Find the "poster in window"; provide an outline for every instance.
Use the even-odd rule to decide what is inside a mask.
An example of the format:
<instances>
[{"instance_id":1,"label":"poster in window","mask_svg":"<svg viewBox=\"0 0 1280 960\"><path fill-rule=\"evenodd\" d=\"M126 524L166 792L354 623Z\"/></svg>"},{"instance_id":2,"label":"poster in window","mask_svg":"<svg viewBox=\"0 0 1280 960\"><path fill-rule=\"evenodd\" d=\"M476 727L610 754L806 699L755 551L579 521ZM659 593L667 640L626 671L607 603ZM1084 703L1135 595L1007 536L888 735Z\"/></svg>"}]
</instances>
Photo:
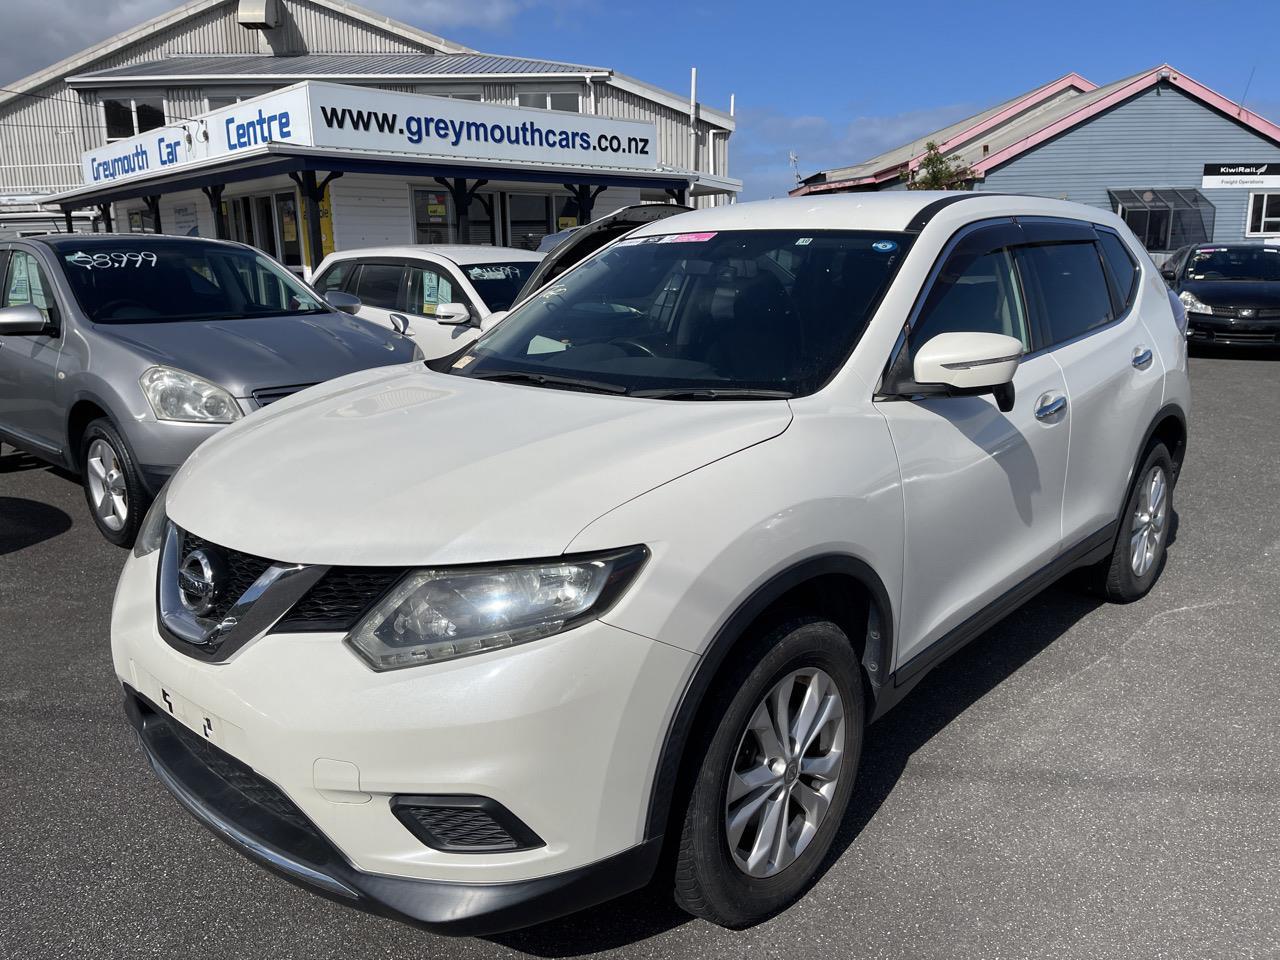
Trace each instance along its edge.
<instances>
[{"instance_id":1,"label":"poster in window","mask_svg":"<svg viewBox=\"0 0 1280 960\"><path fill-rule=\"evenodd\" d=\"M195 205L179 205L174 206L172 216L173 224L172 229L175 234L181 236L199 236L198 214Z\"/></svg>"}]
</instances>

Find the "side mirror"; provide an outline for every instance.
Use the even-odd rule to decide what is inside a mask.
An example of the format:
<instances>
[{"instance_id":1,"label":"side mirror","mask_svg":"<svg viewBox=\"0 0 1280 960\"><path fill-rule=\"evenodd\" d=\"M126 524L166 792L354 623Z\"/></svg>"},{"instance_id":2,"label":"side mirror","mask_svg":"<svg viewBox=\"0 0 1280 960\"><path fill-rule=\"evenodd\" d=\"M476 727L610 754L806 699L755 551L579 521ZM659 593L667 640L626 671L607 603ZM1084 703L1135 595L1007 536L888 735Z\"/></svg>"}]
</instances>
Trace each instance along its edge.
<instances>
[{"instance_id":1,"label":"side mirror","mask_svg":"<svg viewBox=\"0 0 1280 960\"><path fill-rule=\"evenodd\" d=\"M455 302L437 304L432 318L438 323L444 325L461 325L470 323L472 319L470 308L464 304Z\"/></svg>"},{"instance_id":2,"label":"side mirror","mask_svg":"<svg viewBox=\"0 0 1280 960\"><path fill-rule=\"evenodd\" d=\"M44 333L49 329L49 325L44 316L34 305L26 304L0 308L0 336L29 335L36 335Z\"/></svg>"},{"instance_id":3,"label":"side mirror","mask_svg":"<svg viewBox=\"0 0 1280 960\"><path fill-rule=\"evenodd\" d=\"M1176 282L1177 278L1177 274L1175 270L1166 268L1159 271L1161 275L1167 283L1172 284Z\"/></svg>"},{"instance_id":4,"label":"side mirror","mask_svg":"<svg viewBox=\"0 0 1280 960\"><path fill-rule=\"evenodd\" d=\"M489 314L483 318L480 323L480 330L485 333L497 325L508 315L510 311L505 310L501 311L496 311Z\"/></svg>"},{"instance_id":5,"label":"side mirror","mask_svg":"<svg viewBox=\"0 0 1280 960\"><path fill-rule=\"evenodd\" d=\"M341 312L352 315L356 314L362 304L359 298L351 294L335 290L324 294L325 301L332 307Z\"/></svg>"},{"instance_id":6,"label":"side mirror","mask_svg":"<svg viewBox=\"0 0 1280 960\"><path fill-rule=\"evenodd\" d=\"M389 318L393 325L395 332L406 336L410 335L410 322L408 318L402 314L398 313L390 313Z\"/></svg>"},{"instance_id":7,"label":"side mirror","mask_svg":"<svg viewBox=\"0 0 1280 960\"><path fill-rule=\"evenodd\" d=\"M914 360L913 375L916 382L923 385L942 385L955 395L970 395L995 394L1000 410L1007 412L1013 407L1012 381L1024 348L1020 340L1000 334L955 332L940 334L927 341L918 351Z\"/></svg>"}]
</instances>

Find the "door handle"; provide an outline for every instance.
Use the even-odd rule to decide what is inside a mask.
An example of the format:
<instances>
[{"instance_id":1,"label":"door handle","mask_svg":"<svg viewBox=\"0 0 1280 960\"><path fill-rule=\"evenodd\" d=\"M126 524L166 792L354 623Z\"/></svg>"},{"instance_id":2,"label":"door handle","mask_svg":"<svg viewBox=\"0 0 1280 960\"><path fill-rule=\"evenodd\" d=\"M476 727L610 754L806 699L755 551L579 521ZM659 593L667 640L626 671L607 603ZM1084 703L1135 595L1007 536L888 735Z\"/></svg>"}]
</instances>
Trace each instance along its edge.
<instances>
[{"instance_id":1,"label":"door handle","mask_svg":"<svg viewBox=\"0 0 1280 960\"><path fill-rule=\"evenodd\" d=\"M1133 367L1140 370L1145 369L1151 365L1153 358L1153 353L1151 349L1144 346L1136 347L1131 361Z\"/></svg>"},{"instance_id":2,"label":"door handle","mask_svg":"<svg viewBox=\"0 0 1280 960\"><path fill-rule=\"evenodd\" d=\"M1067 405L1067 398L1063 395L1043 394L1035 410L1035 415L1037 419L1042 421L1051 419L1066 409Z\"/></svg>"}]
</instances>

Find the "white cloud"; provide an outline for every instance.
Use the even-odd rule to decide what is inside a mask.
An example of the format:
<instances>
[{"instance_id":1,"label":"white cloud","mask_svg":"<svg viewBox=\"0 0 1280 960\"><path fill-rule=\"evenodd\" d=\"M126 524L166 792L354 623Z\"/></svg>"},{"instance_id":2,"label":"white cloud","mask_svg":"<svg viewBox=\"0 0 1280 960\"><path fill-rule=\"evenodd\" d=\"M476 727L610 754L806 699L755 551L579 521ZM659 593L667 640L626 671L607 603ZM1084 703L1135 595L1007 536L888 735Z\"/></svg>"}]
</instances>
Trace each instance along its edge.
<instances>
[{"instance_id":1,"label":"white cloud","mask_svg":"<svg viewBox=\"0 0 1280 960\"><path fill-rule=\"evenodd\" d=\"M826 168L854 164L928 134L977 111L971 105L958 104L891 115L868 115L836 120L814 115L789 115L774 108L745 109L738 112L738 127L730 142L730 174L744 181L743 200L783 196L796 184L788 159L789 151L797 153L800 176L807 176Z\"/></svg>"}]
</instances>

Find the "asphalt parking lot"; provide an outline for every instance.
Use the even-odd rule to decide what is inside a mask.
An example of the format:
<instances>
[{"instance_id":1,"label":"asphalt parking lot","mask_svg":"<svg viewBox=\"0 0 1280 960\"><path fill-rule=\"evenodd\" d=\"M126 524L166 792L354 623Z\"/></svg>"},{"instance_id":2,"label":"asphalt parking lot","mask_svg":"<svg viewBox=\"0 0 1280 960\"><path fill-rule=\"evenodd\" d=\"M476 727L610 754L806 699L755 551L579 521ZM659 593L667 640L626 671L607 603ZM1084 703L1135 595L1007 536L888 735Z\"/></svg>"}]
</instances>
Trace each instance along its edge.
<instances>
[{"instance_id":1,"label":"asphalt parking lot","mask_svg":"<svg viewBox=\"0 0 1280 960\"><path fill-rule=\"evenodd\" d=\"M1148 599L1126 607L1100 605L1064 586L1051 589L944 665L869 733L863 769L836 859L804 901L770 922L745 932L724 931L680 914L661 892L646 891L543 927L486 940L449 940L330 904L265 873L221 844L183 812L152 777L123 720L108 650L108 613L122 554L97 536L74 480L4 446L0 467L0 956L25 958L560 957L602 954L623 957L1127 958L1280 957L1280 387L1280 356L1236 355L1193 358L1194 415L1188 459L1174 501L1179 520L1167 570Z\"/></svg>"}]
</instances>

